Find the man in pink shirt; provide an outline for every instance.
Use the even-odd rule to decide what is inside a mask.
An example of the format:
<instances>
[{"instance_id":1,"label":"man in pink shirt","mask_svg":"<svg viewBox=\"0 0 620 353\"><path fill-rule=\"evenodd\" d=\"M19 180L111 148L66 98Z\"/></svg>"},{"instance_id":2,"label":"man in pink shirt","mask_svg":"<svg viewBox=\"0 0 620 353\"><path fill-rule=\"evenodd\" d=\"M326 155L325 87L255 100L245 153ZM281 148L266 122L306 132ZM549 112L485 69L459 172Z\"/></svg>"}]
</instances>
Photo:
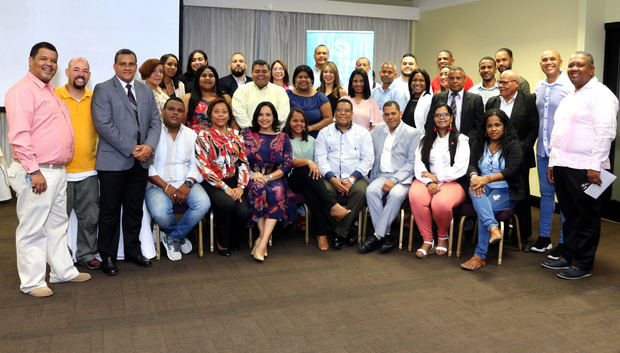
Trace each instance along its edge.
<instances>
[{"instance_id":1,"label":"man in pink shirt","mask_svg":"<svg viewBox=\"0 0 620 353\"><path fill-rule=\"evenodd\" d=\"M46 42L36 43L31 50L29 60L29 73L8 90L5 99L7 117L9 129L8 136L12 149L13 160L8 171L10 184L17 194L16 212L20 223L16 230L17 265L21 283L20 290L35 297L45 297L54 294L45 282L46 262L50 265L50 282L84 282L92 277L86 273L79 273L73 263L67 247L66 235L68 220L66 209L66 177L65 164L71 160L74 144L72 127L68 107L54 94L54 88L50 81L57 71L57 49L51 44Z\"/></svg>"},{"instance_id":2,"label":"man in pink shirt","mask_svg":"<svg viewBox=\"0 0 620 353\"><path fill-rule=\"evenodd\" d=\"M601 201L585 194L584 190L591 184L601 185L601 169L610 169L609 155L612 142L615 138L617 125L616 118L619 107L618 100L612 92L594 76L594 62L591 54L579 50L571 55L568 66L568 76L576 90L570 93L560 102L554 117L555 122L551 133L549 165L547 175L550 183L554 184L560 208L565 218L562 226L564 234L564 246L561 256L558 260L549 260L541 263L541 267L562 270L556 275L563 279L578 279L591 276L595 255L600 237Z\"/></svg>"}]
</instances>

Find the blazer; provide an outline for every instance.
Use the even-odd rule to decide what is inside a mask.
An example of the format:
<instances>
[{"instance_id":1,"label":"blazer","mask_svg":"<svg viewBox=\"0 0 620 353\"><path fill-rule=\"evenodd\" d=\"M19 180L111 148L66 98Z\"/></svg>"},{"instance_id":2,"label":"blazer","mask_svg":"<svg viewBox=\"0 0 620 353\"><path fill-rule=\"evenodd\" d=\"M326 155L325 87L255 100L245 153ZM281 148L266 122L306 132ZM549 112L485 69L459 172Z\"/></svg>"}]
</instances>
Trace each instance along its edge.
<instances>
[{"instance_id":1,"label":"blazer","mask_svg":"<svg viewBox=\"0 0 620 353\"><path fill-rule=\"evenodd\" d=\"M505 168L499 172L504 176L504 180L507 181L509 187L510 199L517 201L525 198L525 184L520 172L523 154L519 143L515 142L503 148L503 157L505 161ZM479 162L482 150L479 145L480 142L477 138L472 144L470 151L470 160L467 175L467 184L469 189L469 176L473 171L480 175Z\"/></svg>"},{"instance_id":2,"label":"blazer","mask_svg":"<svg viewBox=\"0 0 620 353\"><path fill-rule=\"evenodd\" d=\"M392 179L395 183L406 184L411 184L414 176L414 169L415 153L420 141L420 131L412 127L401 121L400 132L396 137L392 145L392 152L391 157L392 163L397 169L394 173ZM380 169L380 164L385 140L389 132L389 128L384 122L375 127L371 133L374 150L374 161L373 166L370 172L370 180L371 182L381 174Z\"/></svg>"},{"instance_id":3,"label":"blazer","mask_svg":"<svg viewBox=\"0 0 620 353\"><path fill-rule=\"evenodd\" d=\"M536 165L533 147L538 135L539 123L539 117L536 105L536 98L534 94L525 93L524 91L518 91L513 107L510 119L512 125L516 131L523 151L523 166L529 169L535 167ZM495 108L499 109L502 97L500 96L490 97L486 105L486 110Z\"/></svg>"},{"instance_id":4,"label":"blazer","mask_svg":"<svg viewBox=\"0 0 620 353\"><path fill-rule=\"evenodd\" d=\"M461 113L460 126L458 129L460 133L469 136L471 132L476 130L482 122L484 113L484 105L482 99L482 97L474 93L464 91L462 102ZM432 127L434 121L433 116L435 108L439 105L447 104L448 100L448 94L452 91L446 91L433 95L430 108L426 122L425 127L427 129Z\"/></svg>"},{"instance_id":5,"label":"blazer","mask_svg":"<svg viewBox=\"0 0 620 353\"><path fill-rule=\"evenodd\" d=\"M228 94L231 98L238 87L238 83L231 73L230 74L221 78L218 82L218 86L217 89L220 95ZM252 78L248 76L244 76L246 77L246 82L252 82Z\"/></svg>"},{"instance_id":6,"label":"blazer","mask_svg":"<svg viewBox=\"0 0 620 353\"><path fill-rule=\"evenodd\" d=\"M135 160L132 153L137 144L138 128L135 115L125 90L118 78L115 76L110 79L96 85L93 92L91 109L93 121L99 136L95 169L105 171L120 171L130 169L134 164ZM139 144L147 144L155 150L160 137L161 123L160 114L155 101L152 89L134 79L139 124L140 138ZM140 164L146 169L152 163L153 155L147 161Z\"/></svg>"}]
</instances>

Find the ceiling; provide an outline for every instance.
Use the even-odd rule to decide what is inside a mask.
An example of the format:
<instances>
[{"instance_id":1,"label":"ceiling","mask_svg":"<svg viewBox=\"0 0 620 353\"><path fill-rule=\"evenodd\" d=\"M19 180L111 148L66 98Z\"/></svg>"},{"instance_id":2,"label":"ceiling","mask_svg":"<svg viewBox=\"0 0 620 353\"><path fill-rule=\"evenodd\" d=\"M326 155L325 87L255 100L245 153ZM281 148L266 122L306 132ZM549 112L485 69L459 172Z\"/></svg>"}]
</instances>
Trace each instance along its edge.
<instances>
[{"instance_id":1,"label":"ceiling","mask_svg":"<svg viewBox=\"0 0 620 353\"><path fill-rule=\"evenodd\" d=\"M415 7L419 8L420 12L458 5L464 3L476 1L479 0L329 0L332 1L340 1L356 3L360 3L382 5L387 5L409 7Z\"/></svg>"}]
</instances>

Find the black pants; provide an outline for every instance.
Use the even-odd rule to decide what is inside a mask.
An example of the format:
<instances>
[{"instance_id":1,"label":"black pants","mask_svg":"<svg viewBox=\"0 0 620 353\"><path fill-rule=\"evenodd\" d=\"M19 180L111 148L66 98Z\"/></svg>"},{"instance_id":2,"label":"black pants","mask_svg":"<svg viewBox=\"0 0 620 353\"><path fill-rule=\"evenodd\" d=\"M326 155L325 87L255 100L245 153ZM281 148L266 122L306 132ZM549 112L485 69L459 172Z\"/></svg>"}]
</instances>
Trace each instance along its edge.
<instances>
[{"instance_id":1,"label":"black pants","mask_svg":"<svg viewBox=\"0 0 620 353\"><path fill-rule=\"evenodd\" d=\"M314 179L309 176L310 169L306 166L304 167L295 167L292 173L287 179L289 187L296 193L302 193L314 219L314 224L318 235L327 235L329 211L338 201L328 193L322 178Z\"/></svg>"},{"instance_id":2,"label":"black pants","mask_svg":"<svg viewBox=\"0 0 620 353\"><path fill-rule=\"evenodd\" d=\"M122 219L125 258L136 258L141 254L139 235L143 213L143 203L145 195L147 180L147 169L143 168L137 160L131 169L120 171L98 171L100 190L99 230L97 243L99 252L102 258L109 257L116 259L118 249L120 230L119 226L121 215L121 205L123 210Z\"/></svg>"},{"instance_id":3,"label":"black pants","mask_svg":"<svg viewBox=\"0 0 620 353\"><path fill-rule=\"evenodd\" d=\"M601 209L601 201L585 194L581 185L588 183L587 170L581 170L564 167L554 167L554 185L560 208L566 218L562 226L564 238L564 248L562 256L573 265L588 272L592 269L600 237Z\"/></svg>"},{"instance_id":4,"label":"black pants","mask_svg":"<svg viewBox=\"0 0 620 353\"><path fill-rule=\"evenodd\" d=\"M521 177L523 181L525 198L521 200L519 200L515 209L516 214L519 219L519 226L521 234L521 239L523 244L527 244L528 239L531 235L532 231L532 223L531 210L530 193L529 176L530 168L522 165L521 170L520 168Z\"/></svg>"},{"instance_id":5,"label":"black pants","mask_svg":"<svg viewBox=\"0 0 620 353\"><path fill-rule=\"evenodd\" d=\"M214 219L216 226L215 231L218 243L224 249L229 249L232 247L238 247L241 233L246 229L249 217L249 211L246 196L242 197L241 201L236 201L226 194L222 189L214 187L205 181L201 184L209 196L214 214ZM231 188L237 187L237 177L222 180Z\"/></svg>"}]
</instances>

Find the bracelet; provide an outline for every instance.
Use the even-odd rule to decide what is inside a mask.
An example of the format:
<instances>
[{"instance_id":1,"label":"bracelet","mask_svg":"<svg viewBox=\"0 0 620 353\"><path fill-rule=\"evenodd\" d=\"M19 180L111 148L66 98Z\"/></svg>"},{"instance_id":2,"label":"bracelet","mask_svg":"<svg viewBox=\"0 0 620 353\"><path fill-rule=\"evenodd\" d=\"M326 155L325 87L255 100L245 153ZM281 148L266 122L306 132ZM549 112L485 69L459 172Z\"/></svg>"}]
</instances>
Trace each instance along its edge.
<instances>
[{"instance_id":1,"label":"bracelet","mask_svg":"<svg viewBox=\"0 0 620 353\"><path fill-rule=\"evenodd\" d=\"M167 190L169 186L169 184L167 184L164 190L164 192L167 192Z\"/></svg>"},{"instance_id":2,"label":"bracelet","mask_svg":"<svg viewBox=\"0 0 620 353\"><path fill-rule=\"evenodd\" d=\"M224 191L225 191L229 188L228 185L225 184L223 190Z\"/></svg>"},{"instance_id":3,"label":"bracelet","mask_svg":"<svg viewBox=\"0 0 620 353\"><path fill-rule=\"evenodd\" d=\"M475 177L479 176L478 174L474 172L475 173L471 173L470 176L470 180L474 178Z\"/></svg>"},{"instance_id":4,"label":"bracelet","mask_svg":"<svg viewBox=\"0 0 620 353\"><path fill-rule=\"evenodd\" d=\"M436 183L433 181L431 181L427 183L426 184L427 188L430 184Z\"/></svg>"},{"instance_id":5,"label":"bracelet","mask_svg":"<svg viewBox=\"0 0 620 353\"><path fill-rule=\"evenodd\" d=\"M270 174L267 176L268 180L268 181L272 181L273 178L271 174Z\"/></svg>"}]
</instances>

